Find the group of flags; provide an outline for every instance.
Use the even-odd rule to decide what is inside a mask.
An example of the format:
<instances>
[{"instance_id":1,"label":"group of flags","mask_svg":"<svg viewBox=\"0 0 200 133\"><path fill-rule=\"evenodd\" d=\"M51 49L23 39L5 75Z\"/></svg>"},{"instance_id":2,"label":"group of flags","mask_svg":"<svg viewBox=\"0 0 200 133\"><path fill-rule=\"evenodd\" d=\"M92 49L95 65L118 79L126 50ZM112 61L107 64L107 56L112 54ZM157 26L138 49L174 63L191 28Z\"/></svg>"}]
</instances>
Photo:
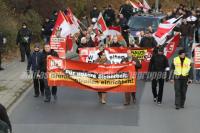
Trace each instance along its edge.
<instances>
[{"instance_id":1,"label":"group of flags","mask_svg":"<svg viewBox=\"0 0 200 133\"><path fill-rule=\"evenodd\" d=\"M151 8L147 2L146 0L143 0L143 2L142 4L139 0L135 0L134 2L130 0L130 5L131 3L132 7L138 10L143 9L144 12L149 12L147 11L151 9Z\"/></svg>"},{"instance_id":2,"label":"group of flags","mask_svg":"<svg viewBox=\"0 0 200 133\"><path fill-rule=\"evenodd\" d=\"M81 28L80 26L81 22L77 19L69 8L67 9L67 13L65 13L61 11L59 11L57 19L52 33L52 37L64 38L66 39L67 47L69 51L72 51L73 47L73 43L72 38L75 34L79 32ZM96 32L94 33L97 35L99 33L105 37L110 35L112 36L117 35L121 35L121 30L119 26L114 27L116 26L107 27L107 26L104 19L102 15L102 13L100 13L96 23L93 28Z\"/></svg>"},{"instance_id":3,"label":"group of flags","mask_svg":"<svg viewBox=\"0 0 200 133\"><path fill-rule=\"evenodd\" d=\"M181 23L182 16L178 17L180 18L172 18L168 20L167 20L164 22L159 24L158 28L157 29L157 30L153 35L155 39L159 45L163 45L167 40L167 36L170 35L171 31L179 24Z\"/></svg>"},{"instance_id":4,"label":"group of flags","mask_svg":"<svg viewBox=\"0 0 200 133\"><path fill-rule=\"evenodd\" d=\"M73 43L72 38L75 34L79 32L80 30L81 29L79 24L81 23L74 15L70 9L68 8L66 13L59 11L56 23L55 24L52 34L53 37L64 38L66 39L67 46L67 50L72 51L73 49ZM167 42L167 37L170 33L177 25L180 21L182 17L182 16L178 18L173 18L166 21L160 24L159 25L157 30L153 35L156 40L158 43L158 44L162 45ZM102 15L102 13L100 13L96 23L93 28L96 32L95 31L96 36L99 32L104 37L117 35L121 35L121 30L119 26L117 26L107 27L107 26L104 19ZM146 9L150 9L146 1L144 0L142 5L139 1L137 1L138 3L136 4L132 2L131 1L132 5L142 7Z\"/></svg>"}]
</instances>

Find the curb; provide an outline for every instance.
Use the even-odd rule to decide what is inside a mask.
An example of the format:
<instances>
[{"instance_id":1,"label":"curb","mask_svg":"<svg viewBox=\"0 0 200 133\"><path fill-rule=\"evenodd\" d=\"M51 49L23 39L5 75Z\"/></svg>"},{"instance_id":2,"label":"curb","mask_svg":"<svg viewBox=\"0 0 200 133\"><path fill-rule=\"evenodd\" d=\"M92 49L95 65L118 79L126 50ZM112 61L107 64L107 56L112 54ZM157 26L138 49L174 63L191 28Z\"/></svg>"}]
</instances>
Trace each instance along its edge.
<instances>
[{"instance_id":1,"label":"curb","mask_svg":"<svg viewBox=\"0 0 200 133\"><path fill-rule=\"evenodd\" d=\"M21 97L24 93L25 92L30 88L32 84L32 80L26 82L29 82L25 84L24 83L23 87L19 88L19 89L11 99L10 97L10 99L5 105L6 109L9 110L14 103Z\"/></svg>"}]
</instances>

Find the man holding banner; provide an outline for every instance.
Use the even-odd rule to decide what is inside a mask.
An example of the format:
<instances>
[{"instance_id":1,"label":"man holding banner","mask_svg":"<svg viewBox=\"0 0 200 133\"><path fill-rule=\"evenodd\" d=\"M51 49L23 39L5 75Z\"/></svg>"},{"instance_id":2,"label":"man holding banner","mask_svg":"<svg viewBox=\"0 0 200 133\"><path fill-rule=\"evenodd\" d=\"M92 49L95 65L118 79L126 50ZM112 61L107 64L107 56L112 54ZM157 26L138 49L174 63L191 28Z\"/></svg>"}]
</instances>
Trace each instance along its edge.
<instances>
[{"instance_id":1,"label":"man holding banner","mask_svg":"<svg viewBox=\"0 0 200 133\"><path fill-rule=\"evenodd\" d=\"M52 89L52 91L50 91L50 86L48 84L48 78L46 74L47 70L47 57L50 55L56 57L58 57L57 51L56 53L55 51L51 49L49 44L45 44L44 49L43 53L42 51L41 60L40 58L38 67L39 71L38 73L39 73L38 77L42 78L42 79L44 83L44 88L45 98L44 102L50 102L51 98L51 94L53 95L55 100L57 99L57 86L53 86Z\"/></svg>"},{"instance_id":2,"label":"man holding banner","mask_svg":"<svg viewBox=\"0 0 200 133\"><path fill-rule=\"evenodd\" d=\"M142 67L142 66L140 62L137 58L133 57L132 54L131 50L128 50L127 53L127 58L124 58L122 61L122 63L124 63L128 62L133 64L134 65L135 65L136 72L138 72L136 71ZM125 94L125 103L124 104L125 106L130 105L131 97L132 95L133 103L137 102L136 101L136 92L130 92L132 93L128 92L126 93Z\"/></svg>"},{"instance_id":3,"label":"man holding banner","mask_svg":"<svg viewBox=\"0 0 200 133\"><path fill-rule=\"evenodd\" d=\"M101 64L111 64L109 60L107 59L104 51L100 51L102 52L98 53L99 58L96 60L96 63ZM99 99L100 103L105 104L106 104L106 93L104 92L98 92Z\"/></svg>"}]
</instances>

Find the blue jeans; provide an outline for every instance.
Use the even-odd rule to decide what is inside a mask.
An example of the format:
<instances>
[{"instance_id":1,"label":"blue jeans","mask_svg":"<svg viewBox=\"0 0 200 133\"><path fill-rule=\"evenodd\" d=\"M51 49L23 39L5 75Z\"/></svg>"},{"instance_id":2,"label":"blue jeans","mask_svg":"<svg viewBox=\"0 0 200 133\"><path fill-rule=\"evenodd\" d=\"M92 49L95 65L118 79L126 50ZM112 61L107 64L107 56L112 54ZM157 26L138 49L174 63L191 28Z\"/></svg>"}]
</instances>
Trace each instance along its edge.
<instances>
[{"instance_id":1,"label":"blue jeans","mask_svg":"<svg viewBox=\"0 0 200 133\"><path fill-rule=\"evenodd\" d=\"M189 37L187 37L183 36L181 40L181 46L187 51L189 47Z\"/></svg>"},{"instance_id":2,"label":"blue jeans","mask_svg":"<svg viewBox=\"0 0 200 133\"><path fill-rule=\"evenodd\" d=\"M181 40L181 45L185 50L187 54L188 57L191 57L192 56L192 52L190 47L189 46L190 42L189 37L185 36L187 37L183 36Z\"/></svg>"}]
</instances>

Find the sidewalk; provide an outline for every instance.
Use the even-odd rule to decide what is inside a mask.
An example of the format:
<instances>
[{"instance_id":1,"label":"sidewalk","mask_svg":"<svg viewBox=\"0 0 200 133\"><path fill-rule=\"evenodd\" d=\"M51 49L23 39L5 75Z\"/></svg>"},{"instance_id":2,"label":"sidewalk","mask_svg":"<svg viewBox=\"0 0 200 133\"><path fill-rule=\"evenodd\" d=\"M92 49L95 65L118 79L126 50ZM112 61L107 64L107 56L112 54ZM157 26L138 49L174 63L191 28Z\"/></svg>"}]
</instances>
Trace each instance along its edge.
<instances>
[{"instance_id":1,"label":"sidewalk","mask_svg":"<svg viewBox=\"0 0 200 133\"><path fill-rule=\"evenodd\" d=\"M2 66L6 69L2 71L0 71L0 103L1 103L7 108L9 108L23 93L26 89L31 86L32 82L31 78L30 77L29 79L26 73L26 69L27 63L25 62L19 62L19 60L17 59L8 63L4 63Z\"/></svg>"}]
</instances>

